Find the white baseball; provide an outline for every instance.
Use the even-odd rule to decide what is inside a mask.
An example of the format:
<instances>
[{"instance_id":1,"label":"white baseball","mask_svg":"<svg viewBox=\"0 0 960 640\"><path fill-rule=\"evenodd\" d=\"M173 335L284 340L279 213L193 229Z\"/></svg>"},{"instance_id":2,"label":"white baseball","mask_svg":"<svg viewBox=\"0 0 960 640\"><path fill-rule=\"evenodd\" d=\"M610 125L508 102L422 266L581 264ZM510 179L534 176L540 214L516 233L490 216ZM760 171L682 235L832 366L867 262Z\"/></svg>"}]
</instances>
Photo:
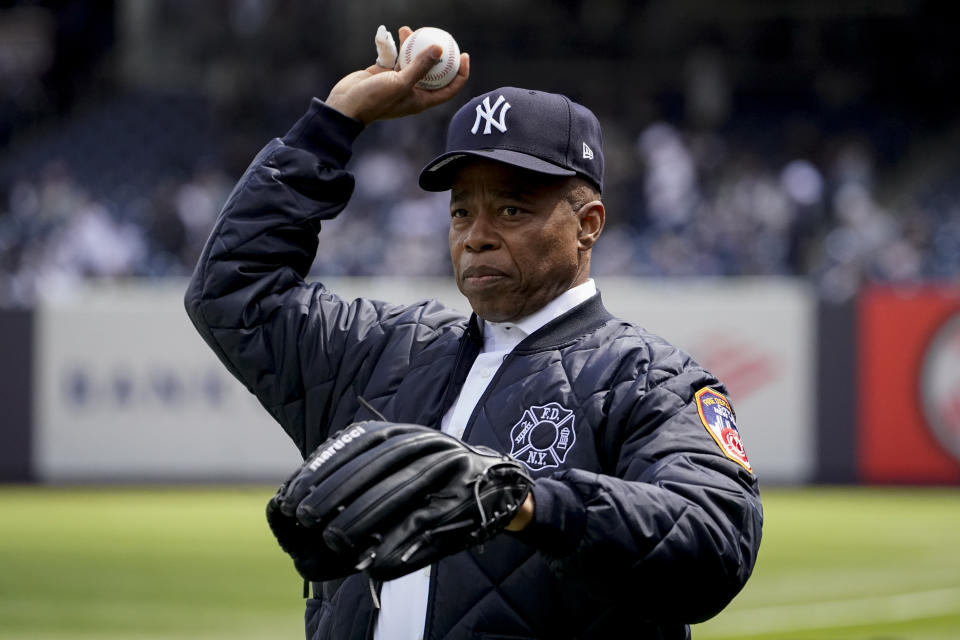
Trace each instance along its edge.
<instances>
[{"instance_id":1,"label":"white baseball","mask_svg":"<svg viewBox=\"0 0 960 640\"><path fill-rule=\"evenodd\" d=\"M413 61L419 53L429 46L438 45L444 50L440 59L417 85L422 88L432 90L440 89L450 83L458 73L460 62L460 51L457 43L451 34L444 30L432 27L422 27L413 32L403 43L399 56L399 65L401 69Z\"/></svg>"}]
</instances>

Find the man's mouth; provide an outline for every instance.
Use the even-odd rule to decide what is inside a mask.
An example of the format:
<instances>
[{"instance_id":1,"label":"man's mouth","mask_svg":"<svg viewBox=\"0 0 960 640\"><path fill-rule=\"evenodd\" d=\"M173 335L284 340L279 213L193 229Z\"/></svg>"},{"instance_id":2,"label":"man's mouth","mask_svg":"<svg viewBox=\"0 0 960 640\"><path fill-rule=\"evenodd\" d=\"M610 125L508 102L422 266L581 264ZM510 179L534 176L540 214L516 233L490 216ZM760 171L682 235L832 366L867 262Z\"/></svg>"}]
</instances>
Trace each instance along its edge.
<instances>
[{"instance_id":1,"label":"man's mouth","mask_svg":"<svg viewBox=\"0 0 960 640\"><path fill-rule=\"evenodd\" d=\"M495 282L507 277L506 273L493 267L487 266L471 266L464 270L462 277L465 284L481 285Z\"/></svg>"}]
</instances>

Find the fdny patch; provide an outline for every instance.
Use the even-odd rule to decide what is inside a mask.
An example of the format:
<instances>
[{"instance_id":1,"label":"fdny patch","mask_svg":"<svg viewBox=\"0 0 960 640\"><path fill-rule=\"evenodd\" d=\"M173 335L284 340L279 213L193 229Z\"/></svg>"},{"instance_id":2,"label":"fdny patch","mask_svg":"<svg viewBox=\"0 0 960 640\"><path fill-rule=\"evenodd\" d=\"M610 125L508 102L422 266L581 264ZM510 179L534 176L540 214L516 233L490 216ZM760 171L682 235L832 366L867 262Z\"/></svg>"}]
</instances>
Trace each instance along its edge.
<instances>
[{"instance_id":1,"label":"fdny patch","mask_svg":"<svg viewBox=\"0 0 960 640\"><path fill-rule=\"evenodd\" d=\"M538 471L558 466L563 463L569 450L574 446L576 440L573 411L566 409L556 402L540 406L532 406L525 411L522 417L511 430L511 455L533 471Z\"/></svg>"},{"instance_id":2,"label":"fdny patch","mask_svg":"<svg viewBox=\"0 0 960 640\"><path fill-rule=\"evenodd\" d=\"M695 396L698 413L701 420L706 429L721 448L725 455L752 473L752 467L748 459L737 429L732 408L727 399L721 394L709 388L704 388L697 392Z\"/></svg>"}]
</instances>

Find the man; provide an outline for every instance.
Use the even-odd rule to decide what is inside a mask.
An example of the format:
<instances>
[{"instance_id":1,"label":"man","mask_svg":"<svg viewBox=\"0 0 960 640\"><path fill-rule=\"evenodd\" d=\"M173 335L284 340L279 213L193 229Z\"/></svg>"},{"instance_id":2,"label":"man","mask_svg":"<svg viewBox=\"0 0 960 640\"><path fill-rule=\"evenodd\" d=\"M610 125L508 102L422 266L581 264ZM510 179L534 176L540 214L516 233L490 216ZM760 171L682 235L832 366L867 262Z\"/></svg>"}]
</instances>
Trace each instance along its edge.
<instances>
[{"instance_id":1,"label":"man","mask_svg":"<svg viewBox=\"0 0 960 640\"><path fill-rule=\"evenodd\" d=\"M760 540L762 515L755 476L739 444L732 411L719 381L674 346L606 312L589 273L591 252L604 227L602 148L599 125L592 112L559 95L508 87L472 99L451 119L446 151L423 170L419 184L429 190L450 190L450 249L456 281L476 313L469 319L431 300L406 307L362 299L346 302L320 285L303 282L316 252L321 221L337 216L352 193L353 178L345 169L353 139L373 121L416 113L455 96L469 76L469 59L464 53L459 75L450 86L432 93L414 86L440 55L438 48L428 49L401 72L375 67L346 76L282 138L272 141L259 153L227 201L198 265L185 299L191 319L227 367L255 394L306 456L332 434L357 421L377 418L360 397L390 421L428 426L514 456L536 481L507 530L477 549L457 553L372 591L363 574L314 586L306 612L307 638L689 638L689 624L716 615L742 587L752 571Z\"/></svg>"}]
</instances>

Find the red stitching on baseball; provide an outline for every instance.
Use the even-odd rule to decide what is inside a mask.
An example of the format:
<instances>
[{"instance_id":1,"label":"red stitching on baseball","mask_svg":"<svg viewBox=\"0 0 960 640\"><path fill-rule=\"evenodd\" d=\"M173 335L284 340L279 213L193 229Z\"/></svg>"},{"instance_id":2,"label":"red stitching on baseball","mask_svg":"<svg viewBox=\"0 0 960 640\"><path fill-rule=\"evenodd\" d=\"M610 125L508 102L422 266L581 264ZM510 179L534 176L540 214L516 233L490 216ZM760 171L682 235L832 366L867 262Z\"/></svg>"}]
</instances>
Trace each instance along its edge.
<instances>
[{"instance_id":1,"label":"red stitching on baseball","mask_svg":"<svg viewBox=\"0 0 960 640\"><path fill-rule=\"evenodd\" d=\"M410 63L412 59L411 53L416 39L416 32L413 32L409 38L409 43L405 43L404 47L405 59L406 64Z\"/></svg>"},{"instance_id":2,"label":"red stitching on baseball","mask_svg":"<svg viewBox=\"0 0 960 640\"><path fill-rule=\"evenodd\" d=\"M444 76L452 70L456 61L456 57L454 53L455 40L449 35L445 50L446 57L444 65L441 70L428 72L417 84L421 86L427 87L444 80ZM405 42L403 49L405 54L405 58L406 64L409 64L412 58L411 53L413 49L414 42L413 38L417 35L415 31L410 37L409 45Z\"/></svg>"}]
</instances>

